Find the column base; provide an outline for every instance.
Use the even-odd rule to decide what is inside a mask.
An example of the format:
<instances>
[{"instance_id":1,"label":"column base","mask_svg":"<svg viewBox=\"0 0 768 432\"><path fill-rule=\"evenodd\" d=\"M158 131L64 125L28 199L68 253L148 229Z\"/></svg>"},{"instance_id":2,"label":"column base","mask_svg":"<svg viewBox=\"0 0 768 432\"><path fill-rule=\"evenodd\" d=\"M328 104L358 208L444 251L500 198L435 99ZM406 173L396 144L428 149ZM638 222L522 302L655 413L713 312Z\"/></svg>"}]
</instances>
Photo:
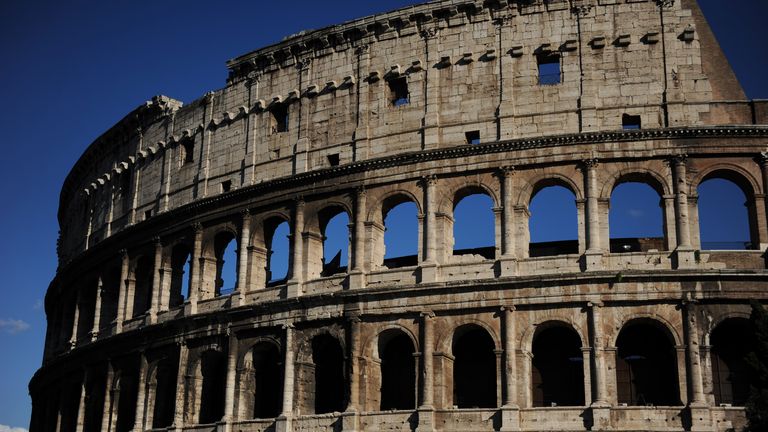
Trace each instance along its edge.
<instances>
[{"instance_id":1,"label":"column base","mask_svg":"<svg viewBox=\"0 0 768 432\"><path fill-rule=\"evenodd\" d=\"M184 315L187 316L192 315L197 313L197 301L193 300L188 301L190 302L185 303L184 308Z\"/></svg>"},{"instance_id":2,"label":"column base","mask_svg":"<svg viewBox=\"0 0 768 432\"><path fill-rule=\"evenodd\" d=\"M288 416L278 416L275 421L275 432L292 432L292 418Z\"/></svg>"},{"instance_id":3,"label":"column base","mask_svg":"<svg viewBox=\"0 0 768 432\"><path fill-rule=\"evenodd\" d=\"M584 259L585 269L589 271L599 270L603 270L603 252L598 250L587 250L584 254Z\"/></svg>"},{"instance_id":4,"label":"column base","mask_svg":"<svg viewBox=\"0 0 768 432\"><path fill-rule=\"evenodd\" d=\"M347 411L340 414L341 420L342 432L357 432L359 429L359 414L355 411Z\"/></svg>"},{"instance_id":5,"label":"column base","mask_svg":"<svg viewBox=\"0 0 768 432\"><path fill-rule=\"evenodd\" d=\"M361 289L365 288L366 283L366 279L365 275L362 271L358 270L354 270L349 273L348 280L348 289L352 290L357 289Z\"/></svg>"},{"instance_id":6,"label":"column base","mask_svg":"<svg viewBox=\"0 0 768 432\"><path fill-rule=\"evenodd\" d=\"M592 425L591 430L596 431L607 431L612 429L611 420L611 407L605 402L600 401L592 404L590 408L592 416Z\"/></svg>"},{"instance_id":7,"label":"column base","mask_svg":"<svg viewBox=\"0 0 768 432\"><path fill-rule=\"evenodd\" d=\"M434 412L434 408L431 406L422 406L417 409L418 420L418 424L414 432L435 432Z\"/></svg>"},{"instance_id":8,"label":"column base","mask_svg":"<svg viewBox=\"0 0 768 432\"><path fill-rule=\"evenodd\" d=\"M422 263L419 268L419 283L438 282L438 273L439 269L435 263Z\"/></svg>"},{"instance_id":9,"label":"column base","mask_svg":"<svg viewBox=\"0 0 768 432\"><path fill-rule=\"evenodd\" d=\"M518 262L516 258L512 257L507 257L503 256L498 260L499 268L499 276L503 277L512 276L516 276L518 273Z\"/></svg>"},{"instance_id":10,"label":"column base","mask_svg":"<svg viewBox=\"0 0 768 432\"><path fill-rule=\"evenodd\" d=\"M292 279L287 282L286 287L286 296L289 298L298 297L302 295L302 285L300 281Z\"/></svg>"},{"instance_id":11,"label":"column base","mask_svg":"<svg viewBox=\"0 0 768 432\"><path fill-rule=\"evenodd\" d=\"M501 407L501 426L500 431L520 431L520 418L519 407L515 405L506 405Z\"/></svg>"},{"instance_id":12,"label":"column base","mask_svg":"<svg viewBox=\"0 0 768 432\"><path fill-rule=\"evenodd\" d=\"M691 269L696 268L696 251L692 247L688 246L680 246L675 250L674 257L674 265L676 269Z\"/></svg>"},{"instance_id":13,"label":"column base","mask_svg":"<svg viewBox=\"0 0 768 432\"><path fill-rule=\"evenodd\" d=\"M689 404L688 409L691 423L690 430L693 432L711 432L715 430L713 427L712 422L711 412L707 404L699 402L700 403L693 403Z\"/></svg>"}]
</instances>

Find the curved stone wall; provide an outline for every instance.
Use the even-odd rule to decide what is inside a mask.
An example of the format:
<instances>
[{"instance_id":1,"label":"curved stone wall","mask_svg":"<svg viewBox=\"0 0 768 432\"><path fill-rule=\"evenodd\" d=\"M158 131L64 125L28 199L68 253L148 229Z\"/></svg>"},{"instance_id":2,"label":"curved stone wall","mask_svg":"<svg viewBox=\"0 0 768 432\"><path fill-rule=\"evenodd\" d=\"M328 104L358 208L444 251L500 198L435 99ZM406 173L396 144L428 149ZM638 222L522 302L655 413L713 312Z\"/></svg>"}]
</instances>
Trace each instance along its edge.
<instances>
[{"instance_id":1,"label":"curved stone wall","mask_svg":"<svg viewBox=\"0 0 768 432\"><path fill-rule=\"evenodd\" d=\"M601 0L597 2L434 2L300 35L230 61L228 86L188 105L160 96L135 110L91 145L66 179L60 202L60 268L45 297L48 326L44 365L32 381L33 431L182 429L189 430L515 430L725 430L743 425L743 382L726 378L739 367L728 341L741 340L751 298L765 299L766 208L768 111L762 102L713 100L742 92L715 70L720 49L697 36L709 32L695 3ZM706 250L699 237L698 184L714 177L736 182L746 196L751 238L747 250ZM609 212L613 189L625 182L647 183L660 197L663 239L617 239L610 237ZM542 187L565 186L575 197L578 239L544 244L531 242L529 204ZM495 245L481 250L454 249L454 209L462 198L480 192L493 201ZM416 256L385 260L385 214L397 204L412 201L417 209L418 247ZM322 261L326 224L341 212L349 218L348 265ZM290 225L290 258L287 278L275 281L270 274L274 229L283 221ZM237 245L236 281L223 281L223 250L232 242Z\"/></svg>"}]
</instances>

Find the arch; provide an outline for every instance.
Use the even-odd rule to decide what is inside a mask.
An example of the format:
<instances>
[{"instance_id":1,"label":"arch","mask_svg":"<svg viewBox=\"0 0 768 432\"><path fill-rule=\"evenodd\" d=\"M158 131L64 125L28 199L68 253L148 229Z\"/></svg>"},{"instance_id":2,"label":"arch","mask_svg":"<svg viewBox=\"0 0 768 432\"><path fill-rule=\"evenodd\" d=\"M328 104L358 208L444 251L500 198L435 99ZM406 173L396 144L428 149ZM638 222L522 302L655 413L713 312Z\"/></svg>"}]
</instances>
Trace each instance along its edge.
<instances>
[{"instance_id":1,"label":"arch","mask_svg":"<svg viewBox=\"0 0 768 432\"><path fill-rule=\"evenodd\" d=\"M484 327L473 324L466 324L459 327L454 331L452 343L452 352L454 357L453 372L453 404L459 408L493 408L497 406L497 384L496 347L493 337Z\"/></svg>"},{"instance_id":2,"label":"arch","mask_svg":"<svg viewBox=\"0 0 768 432\"><path fill-rule=\"evenodd\" d=\"M691 181L689 187L689 194L694 197L700 184L707 180L715 178L719 178L731 181L740 187L746 196L750 196L761 191L760 181L742 166L730 163L716 163L701 170L697 174Z\"/></svg>"},{"instance_id":3,"label":"arch","mask_svg":"<svg viewBox=\"0 0 768 432\"><path fill-rule=\"evenodd\" d=\"M661 322L646 318L636 318L625 323L616 339L616 381L618 402L630 405L650 405L675 406L681 404L679 395L677 362L673 336Z\"/></svg>"},{"instance_id":4,"label":"arch","mask_svg":"<svg viewBox=\"0 0 768 432\"><path fill-rule=\"evenodd\" d=\"M273 217L265 220L263 224L265 244L267 252L266 259L266 285L275 284L287 279L290 265L291 249L289 238L290 234L290 225L288 219L280 217Z\"/></svg>"},{"instance_id":5,"label":"arch","mask_svg":"<svg viewBox=\"0 0 768 432\"><path fill-rule=\"evenodd\" d=\"M570 184L559 178L547 178L538 182L532 187L530 201L526 203L529 210L528 229L529 238L528 251L529 257L537 257L567 254L574 254L579 252L579 231L578 222L579 216L576 204L576 196Z\"/></svg>"},{"instance_id":6,"label":"arch","mask_svg":"<svg viewBox=\"0 0 768 432\"><path fill-rule=\"evenodd\" d=\"M178 350L172 355L167 356L153 363L148 374L148 381L154 389L153 402L153 406L148 409L152 409L152 422L151 427L155 429L168 427L173 424L176 399L176 388L178 372Z\"/></svg>"},{"instance_id":7,"label":"arch","mask_svg":"<svg viewBox=\"0 0 768 432\"><path fill-rule=\"evenodd\" d=\"M418 204L410 194L402 193L389 194L382 202L381 211L381 218L384 227L383 244L383 253L380 261L385 267L392 268L416 265L418 260L419 240L419 223L418 216L420 212Z\"/></svg>"},{"instance_id":8,"label":"arch","mask_svg":"<svg viewBox=\"0 0 768 432\"><path fill-rule=\"evenodd\" d=\"M153 269L154 265L149 256L145 255L140 255L133 263L131 270L131 275L134 285L134 291L132 313L133 318L138 317L146 313L151 306L152 300Z\"/></svg>"},{"instance_id":9,"label":"arch","mask_svg":"<svg viewBox=\"0 0 768 432\"><path fill-rule=\"evenodd\" d=\"M221 351L214 349L207 349L200 354L197 364L197 369L201 383L200 387L198 424L210 424L221 420L224 414L224 403L226 384L227 362L226 355Z\"/></svg>"},{"instance_id":10,"label":"arch","mask_svg":"<svg viewBox=\"0 0 768 432\"><path fill-rule=\"evenodd\" d=\"M250 347L248 351L250 358L251 373L246 377L241 377L241 381L247 379L250 385L249 393L253 392L250 418L273 418L279 416L282 408L283 362L281 351L279 345L269 340L260 340Z\"/></svg>"},{"instance_id":11,"label":"arch","mask_svg":"<svg viewBox=\"0 0 768 432\"><path fill-rule=\"evenodd\" d=\"M624 183L641 183L646 184L654 190L661 197L674 193L663 175L654 170L640 167L631 167L618 170L607 175L604 181L603 186L600 192L599 198L604 199L609 199L615 188Z\"/></svg>"},{"instance_id":12,"label":"arch","mask_svg":"<svg viewBox=\"0 0 768 432\"><path fill-rule=\"evenodd\" d=\"M135 423L136 406L138 399L139 373L138 361L130 361L120 367L119 373L115 375L113 388L118 390L117 393L118 400L115 402L117 406L116 421L116 432L127 432L132 431Z\"/></svg>"},{"instance_id":13,"label":"arch","mask_svg":"<svg viewBox=\"0 0 768 432\"><path fill-rule=\"evenodd\" d=\"M314 388L304 390L310 393L313 400L314 413L319 414L344 411L346 407L345 393L347 387L346 382L344 354L341 344L336 338L326 333L315 336L311 341L313 370L311 380Z\"/></svg>"},{"instance_id":14,"label":"arch","mask_svg":"<svg viewBox=\"0 0 768 432\"><path fill-rule=\"evenodd\" d=\"M660 329L671 337L673 345L678 346L684 345L682 335L677 332L675 324L665 317L657 313L639 312L625 315L616 328L621 330L631 322L647 322L660 328ZM614 334L612 342L613 346L617 346L619 331Z\"/></svg>"},{"instance_id":15,"label":"arch","mask_svg":"<svg viewBox=\"0 0 768 432\"><path fill-rule=\"evenodd\" d=\"M710 336L711 352L711 366L713 393L716 405L727 404L742 406L746 404L750 391L750 384L757 378L751 375L751 370L746 362L746 358L752 347L756 346L753 330L748 319L732 317L719 322L713 329Z\"/></svg>"},{"instance_id":16,"label":"arch","mask_svg":"<svg viewBox=\"0 0 768 432\"><path fill-rule=\"evenodd\" d=\"M214 247L214 256L216 263L216 272L214 290L214 295L218 296L229 293L237 288L237 282L238 255L237 251L239 246L236 234L229 230L225 229L216 233L213 243Z\"/></svg>"},{"instance_id":17,"label":"arch","mask_svg":"<svg viewBox=\"0 0 768 432\"><path fill-rule=\"evenodd\" d=\"M521 206L529 206L532 199L541 189L552 186L561 186L571 191L578 201L584 199L583 194L578 184L569 177L565 175L557 173L546 173L534 177L525 182L521 188L516 201L516 205Z\"/></svg>"},{"instance_id":18,"label":"arch","mask_svg":"<svg viewBox=\"0 0 768 432\"><path fill-rule=\"evenodd\" d=\"M698 210L699 232L702 249L752 249L759 248L759 229L757 225L757 210L755 204L755 191L759 190L753 182L749 173L738 167L727 166L711 169L697 179L696 196L698 196ZM740 209L740 203L728 201L738 199L736 190L743 194L745 209ZM715 190L706 190L712 188L721 189L719 193ZM723 233L727 227L729 233Z\"/></svg>"},{"instance_id":19,"label":"arch","mask_svg":"<svg viewBox=\"0 0 768 432\"><path fill-rule=\"evenodd\" d=\"M488 188L478 185L470 185L454 191L453 209L453 230L452 234L453 242L453 255L478 254L490 259L495 258L496 240L496 215L494 211L497 202L494 195L488 192Z\"/></svg>"},{"instance_id":20,"label":"arch","mask_svg":"<svg viewBox=\"0 0 768 432\"><path fill-rule=\"evenodd\" d=\"M381 392L380 405L380 410L401 409L414 409L416 405L416 370L415 345L411 336L400 329L392 328L380 332L378 336L377 350L380 361Z\"/></svg>"},{"instance_id":21,"label":"arch","mask_svg":"<svg viewBox=\"0 0 768 432\"><path fill-rule=\"evenodd\" d=\"M95 315L98 285L96 280L91 280L79 291L77 306L78 311L77 334L73 335L77 341L81 341L87 339L90 333L93 329Z\"/></svg>"},{"instance_id":22,"label":"arch","mask_svg":"<svg viewBox=\"0 0 768 432\"><path fill-rule=\"evenodd\" d=\"M548 321L536 327L532 345L532 384L533 406L543 407L548 406L583 406L585 402L584 385L584 368L582 352L582 343L580 334L567 323L560 321Z\"/></svg>"},{"instance_id":23,"label":"arch","mask_svg":"<svg viewBox=\"0 0 768 432\"><path fill-rule=\"evenodd\" d=\"M184 303L185 299L189 298L189 288L191 284L191 270L192 252L190 247L185 243L179 243L174 245L171 251L171 280L169 300L169 307L173 307L178 306Z\"/></svg>"},{"instance_id":24,"label":"arch","mask_svg":"<svg viewBox=\"0 0 768 432\"><path fill-rule=\"evenodd\" d=\"M117 266L111 266L102 276L102 294L99 324L100 330L108 327L116 320L118 311L119 294L121 282L120 277L120 268Z\"/></svg>"},{"instance_id":25,"label":"arch","mask_svg":"<svg viewBox=\"0 0 768 432\"><path fill-rule=\"evenodd\" d=\"M608 219L610 246L611 253L644 252L652 249L659 250L666 249L665 234L667 230L664 214L664 202L662 198L663 188L660 183L652 184L643 175L633 176L638 173L630 173L616 180L611 191Z\"/></svg>"},{"instance_id":26,"label":"arch","mask_svg":"<svg viewBox=\"0 0 768 432\"><path fill-rule=\"evenodd\" d=\"M321 276L329 276L334 274L346 272L349 249L349 244L350 234L349 230L350 216L352 213L347 210L345 206L333 205L325 207L318 212L319 233L322 238L322 267ZM330 226L333 232L327 232Z\"/></svg>"}]
</instances>

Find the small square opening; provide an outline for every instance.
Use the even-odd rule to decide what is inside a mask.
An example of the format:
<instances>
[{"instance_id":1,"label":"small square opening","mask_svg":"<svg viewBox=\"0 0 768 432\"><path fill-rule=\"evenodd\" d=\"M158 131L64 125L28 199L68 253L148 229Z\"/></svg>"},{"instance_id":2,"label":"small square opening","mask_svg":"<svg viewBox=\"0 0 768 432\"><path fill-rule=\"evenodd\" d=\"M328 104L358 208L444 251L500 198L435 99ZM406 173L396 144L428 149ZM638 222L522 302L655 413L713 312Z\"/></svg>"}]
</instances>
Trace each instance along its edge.
<instances>
[{"instance_id":1,"label":"small square opening","mask_svg":"<svg viewBox=\"0 0 768 432\"><path fill-rule=\"evenodd\" d=\"M146 220L151 218L152 216L152 210L150 209L151 210L146 210L144 213L144 219Z\"/></svg>"},{"instance_id":2,"label":"small square opening","mask_svg":"<svg viewBox=\"0 0 768 432\"><path fill-rule=\"evenodd\" d=\"M327 155L327 159L331 167L332 166L338 166L340 162L340 157L338 153L336 154L331 154Z\"/></svg>"},{"instance_id":3,"label":"small square opening","mask_svg":"<svg viewBox=\"0 0 768 432\"><path fill-rule=\"evenodd\" d=\"M194 141L190 139L182 142L180 149L181 151L181 161L182 165L194 162Z\"/></svg>"},{"instance_id":4,"label":"small square opening","mask_svg":"<svg viewBox=\"0 0 768 432\"><path fill-rule=\"evenodd\" d=\"M285 104L278 104L272 108L271 111L273 119L272 129L273 133L280 133L287 132L289 128L289 119L288 106Z\"/></svg>"},{"instance_id":5,"label":"small square opening","mask_svg":"<svg viewBox=\"0 0 768 432\"><path fill-rule=\"evenodd\" d=\"M226 180L221 183L221 186L222 192L228 192L231 190L232 182L231 180Z\"/></svg>"},{"instance_id":6,"label":"small square opening","mask_svg":"<svg viewBox=\"0 0 768 432\"><path fill-rule=\"evenodd\" d=\"M390 99L392 106L396 106L395 107L404 105L409 104L409 95L407 81L406 77L400 77L388 81L390 92Z\"/></svg>"},{"instance_id":7,"label":"small square opening","mask_svg":"<svg viewBox=\"0 0 768 432\"><path fill-rule=\"evenodd\" d=\"M641 116L637 115L633 115L623 114L622 117L622 128L625 130L632 130L641 129Z\"/></svg>"},{"instance_id":8,"label":"small square opening","mask_svg":"<svg viewBox=\"0 0 768 432\"><path fill-rule=\"evenodd\" d=\"M559 54L553 53L541 54L537 56L537 60L539 80L539 85L555 85L561 83L561 67Z\"/></svg>"},{"instance_id":9,"label":"small square opening","mask_svg":"<svg viewBox=\"0 0 768 432\"><path fill-rule=\"evenodd\" d=\"M466 141L467 144L476 145L476 144L480 144L480 132L477 130L473 131L469 131L465 133Z\"/></svg>"}]
</instances>

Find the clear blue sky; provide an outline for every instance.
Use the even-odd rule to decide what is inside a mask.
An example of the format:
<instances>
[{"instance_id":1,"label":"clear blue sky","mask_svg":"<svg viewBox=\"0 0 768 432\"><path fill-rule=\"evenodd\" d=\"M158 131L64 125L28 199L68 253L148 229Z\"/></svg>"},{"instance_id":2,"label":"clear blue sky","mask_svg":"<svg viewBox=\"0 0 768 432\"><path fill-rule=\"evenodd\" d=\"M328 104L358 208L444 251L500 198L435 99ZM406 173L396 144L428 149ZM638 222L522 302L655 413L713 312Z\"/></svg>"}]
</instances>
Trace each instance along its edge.
<instances>
[{"instance_id":1,"label":"clear blue sky","mask_svg":"<svg viewBox=\"0 0 768 432\"><path fill-rule=\"evenodd\" d=\"M46 323L41 301L56 268L55 246L58 228L56 218L59 190L68 171L91 141L137 106L158 93L188 102L210 90L223 87L227 73L224 61L304 29L321 27L417 2L404 0L371 2L355 0L296 1L277 3L233 0L225 4L195 1L90 1L74 0L70 1L9 1L0 3L0 45L4 54L0 66L0 123L2 152L0 182L4 202L0 227L0 268L3 276L0 310L0 345L5 353L0 359L0 425L27 427L30 413L26 384L40 364ZM703 0L704 9L748 94L751 98L768 98L765 20L768 15L768 4L763 0L739 0L738 5L720 0Z\"/></svg>"}]
</instances>

